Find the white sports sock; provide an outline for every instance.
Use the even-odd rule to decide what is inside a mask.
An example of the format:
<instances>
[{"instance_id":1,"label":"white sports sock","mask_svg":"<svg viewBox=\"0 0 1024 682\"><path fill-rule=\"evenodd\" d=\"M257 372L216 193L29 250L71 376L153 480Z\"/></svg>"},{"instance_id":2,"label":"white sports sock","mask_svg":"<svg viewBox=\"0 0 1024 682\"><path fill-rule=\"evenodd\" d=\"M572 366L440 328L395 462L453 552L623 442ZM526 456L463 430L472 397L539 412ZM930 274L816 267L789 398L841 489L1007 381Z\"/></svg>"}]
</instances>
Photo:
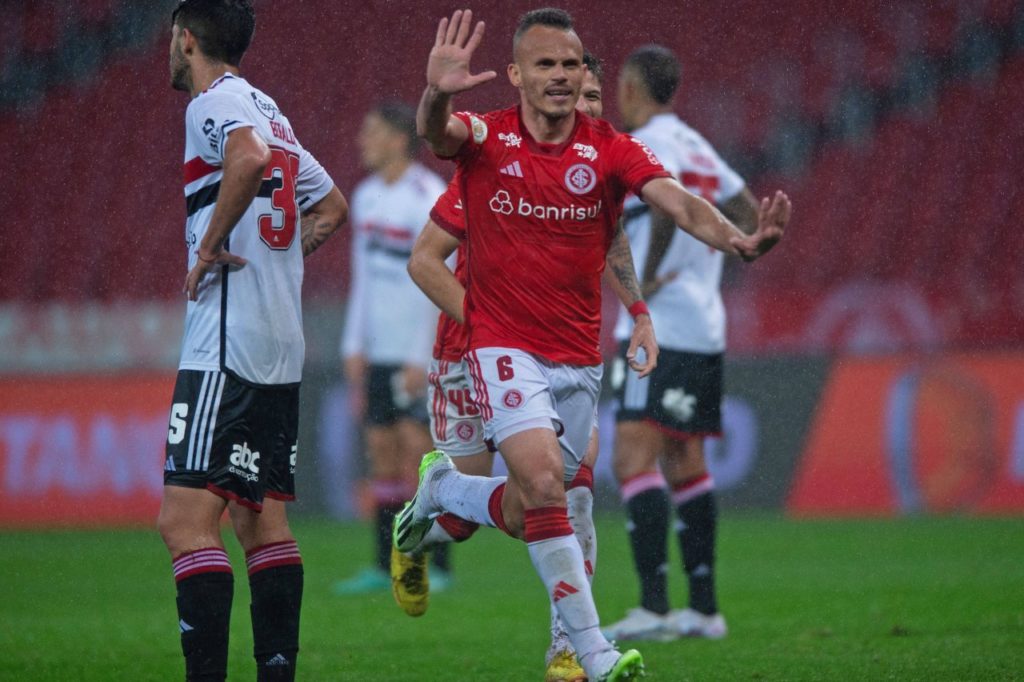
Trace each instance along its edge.
<instances>
[{"instance_id":1,"label":"white sports sock","mask_svg":"<svg viewBox=\"0 0 1024 682\"><path fill-rule=\"evenodd\" d=\"M579 543L584 558L588 581L592 586L596 565L597 545L596 530L593 520L593 492L587 487L580 486L571 489L566 492L568 507L567 511L570 524ZM558 650L562 645L562 641L567 636L556 607L552 601L551 606L551 650Z\"/></svg>"},{"instance_id":2,"label":"white sports sock","mask_svg":"<svg viewBox=\"0 0 1024 682\"><path fill-rule=\"evenodd\" d=\"M416 548L415 552L425 551L435 546L454 542L454 540L441 524L435 521L421 542Z\"/></svg>"},{"instance_id":3,"label":"white sports sock","mask_svg":"<svg viewBox=\"0 0 1024 682\"><path fill-rule=\"evenodd\" d=\"M495 490L506 482L506 477L487 477L466 475L452 469L434 483L431 493L435 505L448 512L468 521L491 527L498 527L489 510L490 499Z\"/></svg>"},{"instance_id":4,"label":"white sports sock","mask_svg":"<svg viewBox=\"0 0 1024 682\"><path fill-rule=\"evenodd\" d=\"M600 632L599 619L583 564L583 556L579 544L573 535L564 535L528 543L528 550L532 561L558 611L559 615L580 662L589 677L597 680L614 662L619 655Z\"/></svg>"}]
</instances>

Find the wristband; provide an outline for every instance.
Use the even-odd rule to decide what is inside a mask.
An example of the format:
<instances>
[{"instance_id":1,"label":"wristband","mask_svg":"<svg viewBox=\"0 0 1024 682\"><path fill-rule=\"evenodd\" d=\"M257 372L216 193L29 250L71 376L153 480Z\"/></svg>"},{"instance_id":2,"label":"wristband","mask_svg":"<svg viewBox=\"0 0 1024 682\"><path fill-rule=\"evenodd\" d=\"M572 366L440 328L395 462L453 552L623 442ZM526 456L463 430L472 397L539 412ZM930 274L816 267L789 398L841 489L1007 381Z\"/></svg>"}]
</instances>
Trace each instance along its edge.
<instances>
[{"instance_id":1,"label":"wristband","mask_svg":"<svg viewBox=\"0 0 1024 682\"><path fill-rule=\"evenodd\" d=\"M628 312L634 319L641 314L650 316L648 308L643 300L638 300L628 307Z\"/></svg>"}]
</instances>

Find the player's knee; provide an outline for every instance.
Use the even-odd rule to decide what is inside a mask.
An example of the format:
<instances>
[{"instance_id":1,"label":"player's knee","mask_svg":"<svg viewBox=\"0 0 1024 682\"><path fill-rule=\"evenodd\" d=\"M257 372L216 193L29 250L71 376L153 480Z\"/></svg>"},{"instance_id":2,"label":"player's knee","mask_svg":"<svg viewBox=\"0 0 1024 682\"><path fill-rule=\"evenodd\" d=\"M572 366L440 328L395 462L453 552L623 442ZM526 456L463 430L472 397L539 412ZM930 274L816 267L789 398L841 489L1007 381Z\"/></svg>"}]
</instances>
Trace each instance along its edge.
<instances>
[{"instance_id":1,"label":"player's knee","mask_svg":"<svg viewBox=\"0 0 1024 682\"><path fill-rule=\"evenodd\" d=\"M543 471L535 474L522 484L522 491L523 505L526 509L553 506L565 506L566 500L564 484L560 471Z\"/></svg>"}]
</instances>

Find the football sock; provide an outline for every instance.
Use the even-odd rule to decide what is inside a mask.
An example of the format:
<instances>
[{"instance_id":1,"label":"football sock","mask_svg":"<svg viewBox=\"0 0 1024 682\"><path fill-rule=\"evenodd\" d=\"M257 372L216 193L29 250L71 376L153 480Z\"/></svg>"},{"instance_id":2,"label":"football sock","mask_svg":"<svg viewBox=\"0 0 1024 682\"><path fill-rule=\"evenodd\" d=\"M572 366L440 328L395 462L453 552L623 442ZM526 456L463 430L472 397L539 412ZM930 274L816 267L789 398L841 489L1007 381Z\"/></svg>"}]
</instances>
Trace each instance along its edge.
<instances>
[{"instance_id":1,"label":"football sock","mask_svg":"<svg viewBox=\"0 0 1024 682\"><path fill-rule=\"evenodd\" d=\"M706 474L674 488L672 498L677 510L679 521L677 528L679 542L685 570L689 582L690 608L704 614L715 614L718 610L715 591L714 572L717 512L711 476Z\"/></svg>"},{"instance_id":2,"label":"football sock","mask_svg":"<svg viewBox=\"0 0 1024 682\"><path fill-rule=\"evenodd\" d=\"M569 524L565 509L560 507L544 507L525 511L525 538L531 560L557 610L580 662L591 678L596 678L607 669L616 655L612 646L600 632L598 615L584 567L582 551Z\"/></svg>"},{"instance_id":3,"label":"football sock","mask_svg":"<svg viewBox=\"0 0 1024 682\"><path fill-rule=\"evenodd\" d=\"M596 531L593 521L593 473L591 468L584 465L570 484L566 492L568 505L567 509L568 519L575 536L581 547L584 559L584 565L588 581L593 585L594 573L596 566L597 542ZM565 635L565 629L558 614L557 608L552 601L551 608L551 622L552 644L556 644L555 640Z\"/></svg>"},{"instance_id":4,"label":"football sock","mask_svg":"<svg viewBox=\"0 0 1024 682\"><path fill-rule=\"evenodd\" d=\"M449 544L441 544L431 549L430 561L433 566L442 571L446 572L450 572L450 558L449 554L450 548Z\"/></svg>"},{"instance_id":5,"label":"football sock","mask_svg":"<svg viewBox=\"0 0 1024 682\"><path fill-rule=\"evenodd\" d=\"M389 571L392 540L392 525L395 515L402 509L405 500L412 496L410 487L406 482L399 480L372 480L371 488L376 508L376 564L378 569L385 572Z\"/></svg>"},{"instance_id":6,"label":"football sock","mask_svg":"<svg viewBox=\"0 0 1024 682\"><path fill-rule=\"evenodd\" d=\"M463 520L482 525L504 529L504 524L500 502L506 480L505 477L493 477L471 476L452 470L437 480L433 487L432 493L435 504L445 511L455 515Z\"/></svg>"},{"instance_id":7,"label":"football sock","mask_svg":"<svg viewBox=\"0 0 1024 682\"><path fill-rule=\"evenodd\" d=\"M246 554L251 596L251 613L258 682L292 682L295 678L299 638L299 626L304 577L301 557L295 541L285 541L262 546Z\"/></svg>"},{"instance_id":8,"label":"football sock","mask_svg":"<svg viewBox=\"0 0 1024 682\"><path fill-rule=\"evenodd\" d=\"M227 672L228 642L230 616L233 594L233 574L227 555L223 548L211 547L183 554L172 562L177 591L177 606L182 649L186 665L186 680L200 682L225 680Z\"/></svg>"},{"instance_id":9,"label":"football sock","mask_svg":"<svg viewBox=\"0 0 1024 682\"><path fill-rule=\"evenodd\" d=\"M584 465L570 484L566 492L568 520L581 547L583 554L588 579L592 582L594 572L596 568L597 550L597 540L593 517L593 472L591 468Z\"/></svg>"},{"instance_id":10,"label":"football sock","mask_svg":"<svg viewBox=\"0 0 1024 682\"><path fill-rule=\"evenodd\" d=\"M449 542L462 542L469 539L478 529L480 524L467 521L450 513L446 513L436 518L435 527L440 529L440 533L447 537Z\"/></svg>"},{"instance_id":11,"label":"football sock","mask_svg":"<svg viewBox=\"0 0 1024 682\"><path fill-rule=\"evenodd\" d=\"M634 476L621 485L621 493L629 519L627 524L634 561L640 582L641 606L654 613L665 614L669 611L667 584L668 542L667 538L670 514L669 499L664 478L659 471L651 471Z\"/></svg>"}]
</instances>

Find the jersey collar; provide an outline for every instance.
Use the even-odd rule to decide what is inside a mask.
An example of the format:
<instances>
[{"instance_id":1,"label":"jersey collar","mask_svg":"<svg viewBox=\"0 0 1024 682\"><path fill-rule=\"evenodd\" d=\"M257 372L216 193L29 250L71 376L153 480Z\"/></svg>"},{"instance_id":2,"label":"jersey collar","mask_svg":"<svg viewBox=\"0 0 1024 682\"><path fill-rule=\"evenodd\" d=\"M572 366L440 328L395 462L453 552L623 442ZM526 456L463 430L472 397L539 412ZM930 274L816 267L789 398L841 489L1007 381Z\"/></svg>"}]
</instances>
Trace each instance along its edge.
<instances>
[{"instance_id":1,"label":"jersey collar","mask_svg":"<svg viewBox=\"0 0 1024 682\"><path fill-rule=\"evenodd\" d=\"M575 112L574 128L564 142L557 144L549 144L536 141L532 136L525 124L522 118L522 114L521 105L517 105L516 109L519 128L528 148L532 153L556 157L561 156L566 149L573 143L580 126L581 122L582 113L578 111Z\"/></svg>"}]
</instances>

